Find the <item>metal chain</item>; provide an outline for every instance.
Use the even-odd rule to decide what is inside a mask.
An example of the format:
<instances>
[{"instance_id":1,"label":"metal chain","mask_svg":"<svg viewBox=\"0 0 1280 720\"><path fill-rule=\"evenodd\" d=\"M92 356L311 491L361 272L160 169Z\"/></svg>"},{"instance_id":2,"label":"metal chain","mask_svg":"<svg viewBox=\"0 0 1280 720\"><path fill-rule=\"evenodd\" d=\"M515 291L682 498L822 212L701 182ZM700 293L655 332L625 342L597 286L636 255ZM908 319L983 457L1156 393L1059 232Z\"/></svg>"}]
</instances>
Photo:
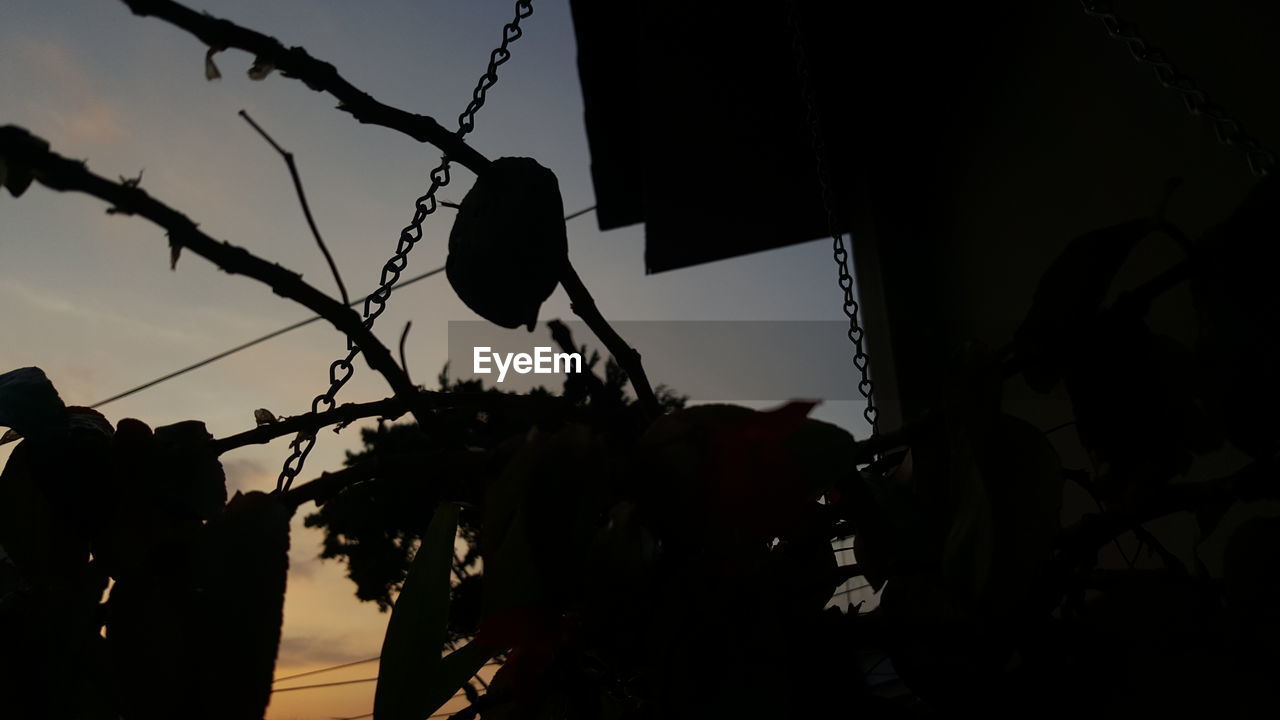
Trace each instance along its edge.
<instances>
[{"instance_id":1,"label":"metal chain","mask_svg":"<svg viewBox=\"0 0 1280 720\"><path fill-rule=\"evenodd\" d=\"M450 162L447 155L429 175L431 183L425 194L415 200L415 210L412 220L400 233L395 252L382 268L379 287L367 296L363 304L363 326L371 329L384 310L393 288L408 265L408 255L423 236L423 225L427 217L435 212L438 206L436 192L450 183ZM523 35L519 22L533 14L532 0L516 0L514 20L504 25L501 44L491 52L486 72L481 76L466 109L459 115L457 135L460 139L473 130L475 114L484 106L487 91L497 82L497 69L512 57L508 46ZM355 373L354 361L361 351L349 337L347 356L334 361L329 367L329 388L311 402L311 412L324 412L336 406L336 396ZM286 491L301 472L309 454L316 444L316 433L300 433L291 445L292 451L285 461L277 480L277 492Z\"/></svg>"},{"instance_id":2,"label":"metal chain","mask_svg":"<svg viewBox=\"0 0 1280 720\"><path fill-rule=\"evenodd\" d=\"M1100 20L1110 37L1124 42L1133 58L1152 67L1160 84L1181 94L1185 106L1192 115L1206 117L1212 122L1218 141L1225 146L1239 148L1243 153L1252 173L1258 176L1268 176L1275 164L1275 156L1244 131L1240 123L1227 114L1224 108L1210 101L1208 95L1189 78L1178 71L1161 50L1152 46L1139 34L1135 25L1116 16L1113 3L1103 0L1081 0L1081 5L1086 15Z\"/></svg>"},{"instance_id":3,"label":"metal chain","mask_svg":"<svg viewBox=\"0 0 1280 720\"><path fill-rule=\"evenodd\" d=\"M870 378L869 357L865 350L864 331L859 321L860 306L854 295L854 281L849 269L849 255L838 227L832 205L832 193L825 163L826 150L812 88L802 36L793 3L787 0L788 17L792 31L796 70L800 83L806 111L806 119L828 232L832 239L833 255L838 271L838 284L843 293L843 310L850 323L846 335L856 349L852 362L860 374L859 391L866 401L863 415L874 435L878 433L877 418L878 412L874 403L872 382Z\"/></svg>"}]
</instances>

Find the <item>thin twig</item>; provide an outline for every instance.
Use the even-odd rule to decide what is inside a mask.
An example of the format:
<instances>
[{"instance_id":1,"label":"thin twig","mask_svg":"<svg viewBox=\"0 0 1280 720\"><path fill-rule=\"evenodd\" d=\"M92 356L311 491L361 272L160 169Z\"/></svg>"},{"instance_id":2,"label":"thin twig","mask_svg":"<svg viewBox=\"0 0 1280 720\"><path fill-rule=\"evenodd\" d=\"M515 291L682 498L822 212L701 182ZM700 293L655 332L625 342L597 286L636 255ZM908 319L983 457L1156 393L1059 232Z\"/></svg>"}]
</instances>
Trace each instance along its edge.
<instances>
[{"instance_id":1,"label":"thin twig","mask_svg":"<svg viewBox=\"0 0 1280 720\"><path fill-rule=\"evenodd\" d=\"M261 127L253 120L245 110L241 109L238 114L269 143L283 158L289 171L305 218L317 244L328 264L335 280L343 303L347 305L351 304L346 288L334 259L321 236L308 204L303 185L292 153L283 148Z\"/></svg>"},{"instance_id":2,"label":"thin twig","mask_svg":"<svg viewBox=\"0 0 1280 720\"><path fill-rule=\"evenodd\" d=\"M49 150L48 143L15 126L0 127L0 158L15 166L28 168L41 184L53 190L83 192L110 203L109 212L144 217L167 231L170 247L176 251L187 249L207 259L229 274L241 274L264 283L278 295L293 300L323 317L361 349L369 365L383 376L397 395L413 399L418 391L384 345L365 326L359 315L343 304L303 281L299 274L258 257L241 247L216 240L199 230L195 222L180 212L157 200L140 188L108 180L89 171L84 163L65 158Z\"/></svg>"},{"instance_id":3,"label":"thin twig","mask_svg":"<svg viewBox=\"0 0 1280 720\"><path fill-rule=\"evenodd\" d=\"M409 333L412 326L412 320L406 322L403 330L400 336L398 347L401 367L405 369L406 374L409 374L406 351L406 344Z\"/></svg>"},{"instance_id":4,"label":"thin twig","mask_svg":"<svg viewBox=\"0 0 1280 720\"><path fill-rule=\"evenodd\" d=\"M271 65L287 77L299 79L313 91L328 93L340 101L337 108L350 114L361 123L383 126L400 132L420 142L428 142L440 149L450 158L478 174L488 167L489 160L431 117L414 114L382 103L354 86L341 76L333 65L313 57L302 47L287 48L275 38L205 13L200 13L171 0L122 0L135 15L155 17L190 33L215 51L234 48L252 53L258 62Z\"/></svg>"}]
</instances>

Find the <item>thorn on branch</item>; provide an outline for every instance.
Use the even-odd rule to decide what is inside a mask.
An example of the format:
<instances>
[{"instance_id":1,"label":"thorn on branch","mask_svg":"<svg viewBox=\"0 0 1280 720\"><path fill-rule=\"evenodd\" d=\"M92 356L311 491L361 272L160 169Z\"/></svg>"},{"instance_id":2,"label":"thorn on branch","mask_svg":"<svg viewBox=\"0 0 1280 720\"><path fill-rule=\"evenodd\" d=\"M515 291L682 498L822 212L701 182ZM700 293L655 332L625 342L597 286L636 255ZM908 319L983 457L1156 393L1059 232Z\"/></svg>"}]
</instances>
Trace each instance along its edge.
<instances>
[{"instance_id":1,"label":"thorn on branch","mask_svg":"<svg viewBox=\"0 0 1280 720\"><path fill-rule=\"evenodd\" d=\"M128 178L124 176L119 176L119 178L121 185L127 188L135 188L139 187L142 178L145 170L145 168L140 170L137 176L132 178Z\"/></svg>"},{"instance_id":2,"label":"thorn on branch","mask_svg":"<svg viewBox=\"0 0 1280 720\"><path fill-rule=\"evenodd\" d=\"M340 75L334 66L310 56L302 47L287 48L276 38L190 8L171 0L122 0L135 15L155 17L193 35L209 48L206 57L206 77L211 80L221 76L211 58L223 49L235 48L253 54L255 61L249 77L263 79L272 70L279 70L282 75L299 80L312 90L329 94L338 100L340 109L350 114L361 123L380 125L400 132L418 141L431 143L477 175L489 165L489 160L431 117L411 113L382 103L355 87Z\"/></svg>"},{"instance_id":3,"label":"thorn on branch","mask_svg":"<svg viewBox=\"0 0 1280 720\"><path fill-rule=\"evenodd\" d=\"M212 57L217 53L222 52L225 48L210 46L206 52L205 61L205 77L207 81L219 80L222 76Z\"/></svg>"},{"instance_id":4,"label":"thorn on branch","mask_svg":"<svg viewBox=\"0 0 1280 720\"><path fill-rule=\"evenodd\" d=\"M0 126L0 164L8 169L19 168L50 190L82 192L101 199L119 213L139 215L168 232L170 246L189 249L231 274L245 275L266 285L276 294L294 301L320 315L358 347L371 367L385 378L397 395L407 403L414 401L418 392L388 350L370 331L350 308L301 280L299 276L227 242L220 242L199 230L196 224L184 214L157 200L140 188L130 188L93 173L81 162L63 157L51 151L47 142L18 127ZM409 407L415 414L419 408Z\"/></svg>"}]
</instances>

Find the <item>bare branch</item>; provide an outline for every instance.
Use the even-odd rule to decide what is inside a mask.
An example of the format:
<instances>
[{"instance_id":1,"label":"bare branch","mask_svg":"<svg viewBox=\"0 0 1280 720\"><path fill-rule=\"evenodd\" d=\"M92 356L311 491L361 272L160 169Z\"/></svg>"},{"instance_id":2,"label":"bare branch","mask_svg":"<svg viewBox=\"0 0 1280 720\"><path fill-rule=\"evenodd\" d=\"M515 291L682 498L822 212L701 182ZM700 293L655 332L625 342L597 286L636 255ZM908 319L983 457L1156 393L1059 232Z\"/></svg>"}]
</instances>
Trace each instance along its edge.
<instances>
[{"instance_id":1,"label":"bare branch","mask_svg":"<svg viewBox=\"0 0 1280 720\"><path fill-rule=\"evenodd\" d=\"M326 244L322 238L312 215L296 165L293 154L282 147L242 109L239 113L253 129L282 156L290 173L303 213L314 238L329 266L338 288L344 304L350 306L351 302L335 262Z\"/></svg>"},{"instance_id":2,"label":"bare branch","mask_svg":"<svg viewBox=\"0 0 1280 720\"><path fill-rule=\"evenodd\" d=\"M457 162L478 174L489 165L489 160L430 117L411 113L382 103L345 80L333 65L310 56L303 47L287 48L275 38L210 15L198 12L171 0L122 0L135 15L159 18L192 34L212 49L234 48L253 53L258 64L269 64L279 70L283 76L299 79L314 91L328 93L340 101L337 108L350 114L361 123L383 126L400 132L420 142L428 142L443 151L450 160Z\"/></svg>"},{"instance_id":3,"label":"bare branch","mask_svg":"<svg viewBox=\"0 0 1280 720\"><path fill-rule=\"evenodd\" d=\"M363 419L376 417L395 420L409 410L410 405L421 410L428 410L467 407L487 408L502 407L545 407L562 404L560 398L481 392L449 392L420 390L410 399L398 396L365 403L347 403L326 411L299 415L211 441L212 448L219 455L244 446L267 443L276 438L292 435L298 432L312 432L331 425L344 425Z\"/></svg>"},{"instance_id":4,"label":"bare branch","mask_svg":"<svg viewBox=\"0 0 1280 720\"><path fill-rule=\"evenodd\" d=\"M360 348L370 366L385 377L396 395L414 399L418 391L384 345L375 337L353 310L308 284L296 273L254 255L243 248L216 240L200 231L191 219L154 198L139 187L110 181L89 171L83 162L67 159L49 150L48 143L15 126L0 127L0 156L5 163L28 169L41 184L56 191L78 191L94 196L111 204L109 212L142 216L168 231L170 247L176 250L188 249L212 262L227 273L245 275L266 284L278 295L293 300L315 312L348 337Z\"/></svg>"},{"instance_id":5,"label":"bare branch","mask_svg":"<svg viewBox=\"0 0 1280 720\"><path fill-rule=\"evenodd\" d=\"M607 348L627 374L642 408L650 418L656 418L660 413L660 409L641 362L640 354L617 333L599 311L590 293L566 256L560 281L570 298L572 310L580 317Z\"/></svg>"}]
</instances>

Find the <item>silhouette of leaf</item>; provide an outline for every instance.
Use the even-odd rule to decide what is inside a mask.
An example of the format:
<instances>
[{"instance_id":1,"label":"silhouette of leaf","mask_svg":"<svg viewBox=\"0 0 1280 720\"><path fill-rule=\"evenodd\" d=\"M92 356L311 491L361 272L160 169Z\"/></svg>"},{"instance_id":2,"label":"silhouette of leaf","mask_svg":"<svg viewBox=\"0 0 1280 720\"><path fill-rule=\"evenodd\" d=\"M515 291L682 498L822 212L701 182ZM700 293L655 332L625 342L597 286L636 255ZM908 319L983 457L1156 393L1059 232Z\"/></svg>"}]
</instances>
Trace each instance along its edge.
<instances>
[{"instance_id":1,"label":"silhouette of leaf","mask_svg":"<svg viewBox=\"0 0 1280 720\"><path fill-rule=\"evenodd\" d=\"M1061 524L1060 518L1064 480L1061 462L1051 443L1038 428L1013 416L1002 415L997 420L979 459L979 466L985 478L993 533L991 577L985 592L985 604L992 613L999 613L1001 608L1013 609L1021 602L1050 559Z\"/></svg>"},{"instance_id":2,"label":"silhouette of leaf","mask_svg":"<svg viewBox=\"0 0 1280 720\"><path fill-rule=\"evenodd\" d=\"M1064 350L1074 344L1109 292L1113 279L1138 241L1159 226L1159 220L1139 219L1087 233L1073 240L1042 276L1030 310L1015 334L1015 350L1023 360L1023 373L1028 385L1040 392L1049 392L1062 378L1065 371L1063 364Z\"/></svg>"},{"instance_id":3,"label":"silhouette of leaf","mask_svg":"<svg viewBox=\"0 0 1280 720\"><path fill-rule=\"evenodd\" d=\"M662 500L657 512L672 514L672 522L689 526L703 521L702 514L710 512L716 522L761 539L775 537L793 528L806 507L838 480L853 472L854 441L849 433L830 424L806 418L816 402L795 401L770 411L757 411L733 405L702 405L667 414L654 422L640 441L639 450L650 473L661 481L653 490L660 498L664 492L673 493Z\"/></svg>"},{"instance_id":4,"label":"silhouette of leaf","mask_svg":"<svg viewBox=\"0 0 1280 720\"><path fill-rule=\"evenodd\" d=\"M1234 445L1257 458L1271 457L1280 451L1280 416L1274 411L1280 400L1280 334L1276 330L1280 316L1280 285L1275 274L1280 258L1277 242L1280 233L1280 179L1273 175L1259 183L1232 217L1203 236L1197 244L1191 285L1201 324L1201 351L1206 360L1208 377L1220 394L1226 433Z\"/></svg>"},{"instance_id":5,"label":"silhouette of leaf","mask_svg":"<svg viewBox=\"0 0 1280 720\"><path fill-rule=\"evenodd\" d=\"M433 713L458 691L491 656L472 643L442 659L441 654L446 637L450 600L450 578L458 520L458 508L443 502L436 511L393 609L383 645L374 705L374 717L378 720L420 720Z\"/></svg>"},{"instance_id":6,"label":"silhouette of leaf","mask_svg":"<svg viewBox=\"0 0 1280 720\"><path fill-rule=\"evenodd\" d=\"M20 197L29 187L34 179L33 171L13 158L0 155L0 186L8 189L13 197ZM0 127L0 133L3 137L5 145L20 143L28 145L32 150L48 150L49 144L45 141L35 137L21 128L14 126Z\"/></svg>"},{"instance_id":7,"label":"silhouette of leaf","mask_svg":"<svg viewBox=\"0 0 1280 720\"><path fill-rule=\"evenodd\" d=\"M1110 315L1101 319L1095 330L1090 351L1078 354L1067 371L1066 386L1075 410L1079 437L1100 464L1099 491L1105 496L1144 491L1187 469L1194 449L1212 445L1213 424L1197 401L1195 384L1187 385L1196 378L1190 353L1174 340L1152 334L1141 319Z\"/></svg>"},{"instance_id":8,"label":"silhouette of leaf","mask_svg":"<svg viewBox=\"0 0 1280 720\"><path fill-rule=\"evenodd\" d=\"M214 61L214 55L224 50L221 48L210 46L206 52L204 69L206 80L211 81L222 78L220 71Z\"/></svg>"},{"instance_id":9,"label":"silhouette of leaf","mask_svg":"<svg viewBox=\"0 0 1280 720\"><path fill-rule=\"evenodd\" d=\"M261 81L267 78L275 69L275 65L269 61L262 57L256 57L247 74L250 79L256 81Z\"/></svg>"},{"instance_id":10,"label":"silhouette of leaf","mask_svg":"<svg viewBox=\"0 0 1280 720\"><path fill-rule=\"evenodd\" d=\"M525 326L532 332L541 305L556 288L567 256L567 240L559 184L554 174L531 158L499 158L481 173L459 206L450 236L446 273L453 288L466 305L486 320L506 328Z\"/></svg>"},{"instance_id":11,"label":"silhouette of leaf","mask_svg":"<svg viewBox=\"0 0 1280 720\"><path fill-rule=\"evenodd\" d=\"M916 571L935 560L933 531L917 499L909 489L913 460L909 451L892 479L873 477L854 478L847 488L850 495L844 503L852 512L851 518L855 531L854 552L867 580L879 592L890 577Z\"/></svg>"}]
</instances>

